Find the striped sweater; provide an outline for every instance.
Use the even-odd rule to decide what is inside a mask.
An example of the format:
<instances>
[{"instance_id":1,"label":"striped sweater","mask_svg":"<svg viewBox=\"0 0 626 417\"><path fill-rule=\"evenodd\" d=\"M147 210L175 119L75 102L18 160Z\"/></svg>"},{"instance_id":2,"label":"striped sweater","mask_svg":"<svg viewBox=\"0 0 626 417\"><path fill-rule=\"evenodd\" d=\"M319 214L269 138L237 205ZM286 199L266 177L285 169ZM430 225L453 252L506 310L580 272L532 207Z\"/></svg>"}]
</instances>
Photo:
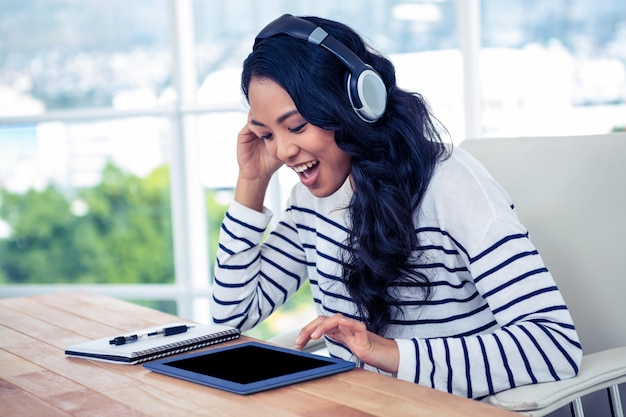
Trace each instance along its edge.
<instances>
[{"instance_id":1,"label":"striped sweater","mask_svg":"<svg viewBox=\"0 0 626 417\"><path fill-rule=\"evenodd\" d=\"M511 199L479 163L463 150L455 148L450 158L439 163L415 217L415 230L419 243L419 269L428 277L433 289L431 297L424 301L418 289L409 285L396 288L402 309L382 336L396 340L400 354L398 378L471 398L482 398L491 393L521 385L567 378L576 375L581 360L582 350L570 315L553 279L517 217ZM264 241L264 234L272 215L268 210L260 214L233 201L222 225L213 289L212 312L215 321L248 330L266 318L289 298L308 278L317 312L322 315L339 313L358 319L357 309L343 284L339 262L348 224L346 207L352 195L351 184L347 181L337 192L327 198L315 198L299 183L293 188L283 217ZM345 346L327 338L326 343L331 355L356 362L359 366L376 371L353 356Z\"/></svg>"}]
</instances>

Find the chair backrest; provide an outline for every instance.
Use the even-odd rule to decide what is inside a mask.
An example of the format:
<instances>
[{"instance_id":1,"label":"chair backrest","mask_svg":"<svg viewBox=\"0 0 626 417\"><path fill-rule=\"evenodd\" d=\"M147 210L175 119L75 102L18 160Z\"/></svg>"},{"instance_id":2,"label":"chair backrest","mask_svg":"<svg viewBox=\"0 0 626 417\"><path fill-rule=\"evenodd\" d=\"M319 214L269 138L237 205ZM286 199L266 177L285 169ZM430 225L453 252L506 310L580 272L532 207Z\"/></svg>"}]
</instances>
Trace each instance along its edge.
<instances>
[{"instance_id":1,"label":"chair backrest","mask_svg":"<svg viewBox=\"0 0 626 417\"><path fill-rule=\"evenodd\" d=\"M570 309L579 333L585 354L626 345L626 134L616 133L593 136L482 139L463 141L460 146L481 161L498 182L502 184L512 198L522 223L528 228L531 238L554 277Z\"/></svg>"}]
</instances>

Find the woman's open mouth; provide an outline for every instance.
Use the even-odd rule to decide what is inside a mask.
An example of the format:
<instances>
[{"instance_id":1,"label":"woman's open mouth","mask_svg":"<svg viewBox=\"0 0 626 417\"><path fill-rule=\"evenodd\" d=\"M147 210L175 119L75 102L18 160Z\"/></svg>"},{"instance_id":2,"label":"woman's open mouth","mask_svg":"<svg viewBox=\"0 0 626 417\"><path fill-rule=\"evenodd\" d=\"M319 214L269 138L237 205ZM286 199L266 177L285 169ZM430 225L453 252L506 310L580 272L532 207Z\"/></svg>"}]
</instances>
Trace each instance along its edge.
<instances>
[{"instance_id":1,"label":"woman's open mouth","mask_svg":"<svg viewBox=\"0 0 626 417\"><path fill-rule=\"evenodd\" d=\"M306 186L310 186L314 184L317 179L317 175L319 171L319 160L315 160L296 166L291 167L300 177L302 183Z\"/></svg>"},{"instance_id":2,"label":"woman's open mouth","mask_svg":"<svg viewBox=\"0 0 626 417\"><path fill-rule=\"evenodd\" d=\"M292 167L293 170L297 173L305 178L309 178L312 174L313 168L318 166L319 161L315 160L316 161L311 161L301 165Z\"/></svg>"}]
</instances>

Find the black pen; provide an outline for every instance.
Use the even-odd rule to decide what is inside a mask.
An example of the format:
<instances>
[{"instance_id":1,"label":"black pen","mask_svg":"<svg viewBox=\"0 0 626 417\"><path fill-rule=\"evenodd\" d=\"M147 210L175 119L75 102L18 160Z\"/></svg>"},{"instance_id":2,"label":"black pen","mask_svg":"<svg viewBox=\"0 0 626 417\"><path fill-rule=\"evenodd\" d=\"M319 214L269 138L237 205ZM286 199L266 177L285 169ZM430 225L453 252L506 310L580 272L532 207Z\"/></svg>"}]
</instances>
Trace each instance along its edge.
<instances>
[{"instance_id":1,"label":"black pen","mask_svg":"<svg viewBox=\"0 0 626 417\"><path fill-rule=\"evenodd\" d=\"M137 334L126 336L119 336L109 340L109 345L123 345L127 343L135 342L142 338L158 336L169 336L186 332L189 329L195 326L183 325L174 326L161 329L142 334Z\"/></svg>"}]
</instances>

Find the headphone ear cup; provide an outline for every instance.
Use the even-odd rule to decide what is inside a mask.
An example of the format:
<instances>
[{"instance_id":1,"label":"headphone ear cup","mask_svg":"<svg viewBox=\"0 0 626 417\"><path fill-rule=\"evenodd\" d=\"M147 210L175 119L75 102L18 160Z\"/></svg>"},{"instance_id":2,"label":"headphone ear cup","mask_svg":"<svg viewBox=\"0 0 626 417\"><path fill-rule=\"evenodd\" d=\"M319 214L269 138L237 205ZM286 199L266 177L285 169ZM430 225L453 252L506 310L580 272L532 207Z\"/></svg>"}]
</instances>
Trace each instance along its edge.
<instances>
[{"instance_id":1,"label":"headphone ear cup","mask_svg":"<svg viewBox=\"0 0 626 417\"><path fill-rule=\"evenodd\" d=\"M367 67L355 77L350 73L348 74L347 85L347 89L350 102L354 110L360 118L367 122L372 123L378 120L385 112L387 100L387 94L386 87L381 77L371 67Z\"/></svg>"}]
</instances>

